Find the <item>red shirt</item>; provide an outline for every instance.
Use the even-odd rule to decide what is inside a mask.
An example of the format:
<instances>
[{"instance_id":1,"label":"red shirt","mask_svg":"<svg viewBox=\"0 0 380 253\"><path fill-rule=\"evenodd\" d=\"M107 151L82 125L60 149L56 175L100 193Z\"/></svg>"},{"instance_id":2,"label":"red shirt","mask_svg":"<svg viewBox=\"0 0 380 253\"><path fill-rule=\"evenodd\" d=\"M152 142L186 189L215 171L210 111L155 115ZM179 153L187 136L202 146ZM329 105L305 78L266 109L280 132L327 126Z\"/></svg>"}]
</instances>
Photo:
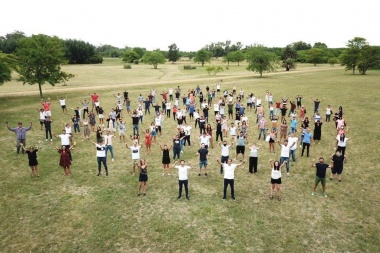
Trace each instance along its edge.
<instances>
[{"instance_id":1,"label":"red shirt","mask_svg":"<svg viewBox=\"0 0 380 253\"><path fill-rule=\"evenodd\" d=\"M44 102L42 103L44 110L45 111L50 111L50 102Z\"/></svg>"},{"instance_id":2,"label":"red shirt","mask_svg":"<svg viewBox=\"0 0 380 253\"><path fill-rule=\"evenodd\" d=\"M98 102L98 100L99 96L97 94L93 94L92 96L91 94L92 102Z\"/></svg>"}]
</instances>

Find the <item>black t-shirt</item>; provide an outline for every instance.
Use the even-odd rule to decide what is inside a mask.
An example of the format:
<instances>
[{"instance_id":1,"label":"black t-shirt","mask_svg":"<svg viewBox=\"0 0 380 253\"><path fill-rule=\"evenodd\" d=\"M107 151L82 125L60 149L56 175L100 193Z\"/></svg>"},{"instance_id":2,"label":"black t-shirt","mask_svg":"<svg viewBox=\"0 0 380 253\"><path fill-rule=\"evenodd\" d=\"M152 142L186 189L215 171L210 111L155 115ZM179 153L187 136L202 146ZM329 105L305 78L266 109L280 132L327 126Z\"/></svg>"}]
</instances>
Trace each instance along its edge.
<instances>
[{"instance_id":1,"label":"black t-shirt","mask_svg":"<svg viewBox=\"0 0 380 253\"><path fill-rule=\"evenodd\" d=\"M282 107L280 110L281 110L281 114L282 116L286 116L287 108Z\"/></svg>"},{"instance_id":2,"label":"black t-shirt","mask_svg":"<svg viewBox=\"0 0 380 253\"><path fill-rule=\"evenodd\" d=\"M133 115L135 116L132 116L132 123L134 124L138 124L139 120L139 117L137 115Z\"/></svg>"},{"instance_id":3,"label":"black t-shirt","mask_svg":"<svg viewBox=\"0 0 380 253\"><path fill-rule=\"evenodd\" d=\"M332 158L334 165L333 165L335 169L338 169L343 168L344 156L341 155L341 156L334 155Z\"/></svg>"},{"instance_id":4,"label":"black t-shirt","mask_svg":"<svg viewBox=\"0 0 380 253\"><path fill-rule=\"evenodd\" d=\"M207 159L208 150L206 149L202 149L202 148L198 150L199 156L200 154L199 158L200 156L200 161L206 161Z\"/></svg>"},{"instance_id":5,"label":"black t-shirt","mask_svg":"<svg viewBox=\"0 0 380 253\"><path fill-rule=\"evenodd\" d=\"M180 140L178 139L174 139L173 142L173 148L178 149L180 149Z\"/></svg>"},{"instance_id":6,"label":"black t-shirt","mask_svg":"<svg viewBox=\"0 0 380 253\"><path fill-rule=\"evenodd\" d=\"M316 163L316 176L320 178L325 178L326 176L326 170L329 166L328 164L322 163L323 164L319 163Z\"/></svg>"}]
</instances>

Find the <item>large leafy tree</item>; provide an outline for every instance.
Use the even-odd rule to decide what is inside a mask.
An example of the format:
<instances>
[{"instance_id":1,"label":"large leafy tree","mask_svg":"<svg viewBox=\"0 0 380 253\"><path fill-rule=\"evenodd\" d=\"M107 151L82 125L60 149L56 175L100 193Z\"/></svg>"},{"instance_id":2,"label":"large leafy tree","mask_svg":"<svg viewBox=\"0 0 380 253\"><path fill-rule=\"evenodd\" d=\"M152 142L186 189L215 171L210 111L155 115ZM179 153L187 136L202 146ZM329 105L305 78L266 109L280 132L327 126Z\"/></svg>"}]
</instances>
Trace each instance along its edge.
<instances>
[{"instance_id":1,"label":"large leafy tree","mask_svg":"<svg viewBox=\"0 0 380 253\"><path fill-rule=\"evenodd\" d=\"M365 38L357 37L353 39L348 41L347 46L348 48L344 50L342 54L339 56L339 60L342 66L345 66L346 71L347 70L352 70L352 73L355 74L355 71L362 59L363 55L362 56L362 51L363 47L368 46L368 44Z\"/></svg>"},{"instance_id":2,"label":"large leafy tree","mask_svg":"<svg viewBox=\"0 0 380 253\"><path fill-rule=\"evenodd\" d=\"M147 51L146 48L136 47L135 47L131 50L137 53L140 57L141 59Z\"/></svg>"},{"instance_id":3,"label":"large leafy tree","mask_svg":"<svg viewBox=\"0 0 380 253\"><path fill-rule=\"evenodd\" d=\"M314 65L315 67L316 65L316 64L324 62L324 58L325 54L323 49L319 48L312 48L308 50L307 49L306 58L307 62L313 63Z\"/></svg>"},{"instance_id":4,"label":"large leafy tree","mask_svg":"<svg viewBox=\"0 0 380 253\"><path fill-rule=\"evenodd\" d=\"M30 37L21 39L16 53L19 59L19 69L18 71L20 75L19 81L32 85L37 83L39 87L40 96L42 99L42 85L47 82L53 86L58 83L64 82L73 77L74 75L61 71L61 66L66 63L64 48L64 42L57 37L50 37L46 35L41 34Z\"/></svg>"},{"instance_id":5,"label":"large leafy tree","mask_svg":"<svg viewBox=\"0 0 380 253\"><path fill-rule=\"evenodd\" d=\"M154 69L157 69L158 64L164 64L166 61L165 57L160 51L156 50L157 51L147 52L145 53L142 59L143 61L144 62L153 65Z\"/></svg>"},{"instance_id":6,"label":"large leafy tree","mask_svg":"<svg viewBox=\"0 0 380 253\"><path fill-rule=\"evenodd\" d=\"M238 66L241 64L239 63L245 59L245 56L242 51L238 50L233 52L234 61L238 63Z\"/></svg>"},{"instance_id":7,"label":"large leafy tree","mask_svg":"<svg viewBox=\"0 0 380 253\"><path fill-rule=\"evenodd\" d=\"M251 48L247 50L246 56L248 63L247 70L250 70L259 73L261 78L264 72L275 72L278 65L278 61L277 57L274 53L270 52L264 47L260 45Z\"/></svg>"},{"instance_id":8,"label":"large leafy tree","mask_svg":"<svg viewBox=\"0 0 380 253\"><path fill-rule=\"evenodd\" d=\"M21 39L26 37L24 33L19 31L15 31L15 32L4 35L6 36L1 36L0 39L0 51L3 51L1 52L9 54L11 53L15 53L18 45L18 43Z\"/></svg>"},{"instance_id":9,"label":"large leafy tree","mask_svg":"<svg viewBox=\"0 0 380 253\"><path fill-rule=\"evenodd\" d=\"M208 51L204 49L200 49L202 50L197 51L195 56L194 58L194 62L198 63L202 63L201 64L203 68L205 62L209 62L211 57L211 53Z\"/></svg>"},{"instance_id":10,"label":"large leafy tree","mask_svg":"<svg viewBox=\"0 0 380 253\"><path fill-rule=\"evenodd\" d=\"M297 41L299 42L295 42L292 44L293 48L297 51L302 50L307 50L312 48L310 44L307 43L302 41Z\"/></svg>"},{"instance_id":11,"label":"large leafy tree","mask_svg":"<svg viewBox=\"0 0 380 253\"><path fill-rule=\"evenodd\" d=\"M371 45L366 45L362 47L360 54L360 58L358 64L358 68L359 72L363 75L365 75L367 70L373 68L379 68L380 64L380 47L370 46Z\"/></svg>"},{"instance_id":12,"label":"large leafy tree","mask_svg":"<svg viewBox=\"0 0 380 253\"><path fill-rule=\"evenodd\" d=\"M282 65L280 66L284 67L288 72L290 69L294 69L296 68L297 52L293 46L291 45L287 45L282 51L281 57Z\"/></svg>"},{"instance_id":13,"label":"large leafy tree","mask_svg":"<svg viewBox=\"0 0 380 253\"><path fill-rule=\"evenodd\" d=\"M135 60L139 60L141 58L135 51L131 50L127 50L124 52L123 59L121 59L125 62L129 63L133 63Z\"/></svg>"},{"instance_id":14,"label":"large leafy tree","mask_svg":"<svg viewBox=\"0 0 380 253\"><path fill-rule=\"evenodd\" d=\"M2 85L7 81L11 81L11 77L12 73L13 70L17 70L17 58L12 54L7 54L0 52L0 85Z\"/></svg>"},{"instance_id":15,"label":"large leafy tree","mask_svg":"<svg viewBox=\"0 0 380 253\"><path fill-rule=\"evenodd\" d=\"M168 60L172 62L173 63L177 61L180 57L179 49L175 43L172 44L168 47L169 49L167 56L168 56Z\"/></svg>"}]
</instances>

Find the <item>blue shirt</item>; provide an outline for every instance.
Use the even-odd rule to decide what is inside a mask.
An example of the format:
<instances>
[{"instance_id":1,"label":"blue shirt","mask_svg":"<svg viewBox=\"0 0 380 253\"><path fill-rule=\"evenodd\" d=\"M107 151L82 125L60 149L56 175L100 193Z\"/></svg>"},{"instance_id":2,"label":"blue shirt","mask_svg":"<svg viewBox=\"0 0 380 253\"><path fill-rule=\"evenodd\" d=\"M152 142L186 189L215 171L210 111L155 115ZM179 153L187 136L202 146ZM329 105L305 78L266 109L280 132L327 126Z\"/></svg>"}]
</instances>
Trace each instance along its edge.
<instances>
[{"instance_id":1,"label":"blue shirt","mask_svg":"<svg viewBox=\"0 0 380 253\"><path fill-rule=\"evenodd\" d=\"M304 135L303 142L305 143L309 143L309 145L312 137L312 134L310 133L305 132Z\"/></svg>"}]
</instances>

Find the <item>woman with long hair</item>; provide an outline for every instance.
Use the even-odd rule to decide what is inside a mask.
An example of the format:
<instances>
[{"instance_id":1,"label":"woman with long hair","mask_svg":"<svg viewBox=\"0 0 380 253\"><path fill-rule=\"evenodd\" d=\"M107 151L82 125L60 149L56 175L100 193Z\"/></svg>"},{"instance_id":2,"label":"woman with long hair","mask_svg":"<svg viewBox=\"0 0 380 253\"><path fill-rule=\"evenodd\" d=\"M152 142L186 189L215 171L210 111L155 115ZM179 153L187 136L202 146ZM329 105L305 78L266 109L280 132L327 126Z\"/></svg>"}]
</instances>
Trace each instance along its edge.
<instances>
[{"instance_id":1,"label":"woman with long hair","mask_svg":"<svg viewBox=\"0 0 380 253\"><path fill-rule=\"evenodd\" d=\"M138 196L140 196L141 190L143 187L143 191L142 193L145 197L147 190L148 173L147 169L148 165L146 161L143 159L141 159L139 165L138 165L140 173L139 174L139 183L138 192Z\"/></svg>"},{"instance_id":2,"label":"woman with long hair","mask_svg":"<svg viewBox=\"0 0 380 253\"><path fill-rule=\"evenodd\" d=\"M163 171L162 176L166 174L169 175L170 175L170 168L169 166L171 161L170 160L170 153L169 153L172 146L169 147L165 144L164 146L160 145L160 148L162 152L162 159Z\"/></svg>"},{"instance_id":3,"label":"woman with long hair","mask_svg":"<svg viewBox=\"0 0 380 253\"><path fill-rule=\"evenodd\" d=\"M55 150L56 149L60 155L60 160L59 164L64 170L64 176L68 176L71 175L71 171L70 166L71 168L71 162L69 154L72 149L74 148L76 143L74 141L74 143L68 150L65 145L62 145L61 148L56 147L52 142L51 144Z\"/></svg>"},{"instance_id":4,"label":"woman with long hair","mask_svg":"<svg viewBox=\"0 0 380 253\"><path fill-rule=\"evenodd\" d=\"M272 152L275 153L275 147L276 137L276 133L274 129L272 128L269 134L269 142L268 140L269 146L269 150L271 154Z\"/></svg>"},{"instance_id":5,"label":"woman with long hair","mask_svg":"<svg viewBox=\"0 0 380 253\"><path fill-rule=\"evenodd\" d=\"M213 141L214 143L212 136L212 132L213 130L210 124L207 124L206 129L206 134L210 136L210 145L212 149L214 148Z\"/></svg>"},{"instance_id":6,"label":"woman with long hair","mask_svg":"<svg viewBox=\"0 0 380 253\"><path fill-rule=\"evenodd\" d=\"M282 138L287 139L287 137L288 127L286 119L284 119L281 121L280 130L280 140L279 140L281 143Z\"/></svg>"},{"instance_id":7,"label":"woman with long hair","mask_svg":"<svg viewBox=\"0 0 380 253\"><path fill-rule=\"evenodd\" d=\"M274 191L275 187L276 189L279 202L280 200L281 202L281 171L282 167L288 162L284 161L280 166L280 162L278 161L272 162L272 159L270 159L271 173L271 193L269 198L272 200L273 199Z\"/></svg>"},{"instance_id":8,"label":"woman with long hair","mask_svg":"<svg viewBox=\"0 0 380 253\"><path fill-rule=\"evenodd\" d=\"M30 149L26 149L22 143L20 143L21 148L23 149L28 156L29 165L31 169L31 177L35 176L33 175L37 175L37 177L39 177L39 173L37 157L37 153L39 149L39 147L34 147L32 146L28 148Z\"/></svg>"},{"instance_id":9,"label":"woman with long hair","mask_svg":"<svg viewBox=\"0 0 380 253\"><path fill-rule=\"evenodd\" d=\"M146 129L144 137L145 137L145 142L146 150L147 154L150 154L151 152L152 137L149 129Z\"/></svg>"}]
</instances>

